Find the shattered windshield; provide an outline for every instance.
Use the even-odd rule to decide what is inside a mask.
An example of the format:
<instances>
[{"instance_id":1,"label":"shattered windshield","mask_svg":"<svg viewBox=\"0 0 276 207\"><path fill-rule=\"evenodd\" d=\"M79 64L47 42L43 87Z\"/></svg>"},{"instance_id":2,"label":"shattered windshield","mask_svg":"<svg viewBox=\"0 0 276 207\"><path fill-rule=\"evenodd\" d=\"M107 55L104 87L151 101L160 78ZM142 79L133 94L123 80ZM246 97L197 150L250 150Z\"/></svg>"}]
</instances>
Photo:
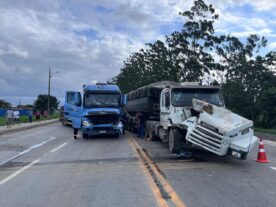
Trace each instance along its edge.
<instances>
[{"instance_id":1,"label":"shattered windshield","mask_svg":"<svg viewBox=\"0 0 276 207\"><path fill-rule=\"evenodd\" d=\"M120 99L120 94L96 94L89 93L85 94L84 102L84 106L88 108L97 107L119 107Z\"/></svg>"},{"instance_id":2,"label":"shattered windshield","mask_svg":"<svg viewBox=\"0 0 276 207\"><path fill-rule=\"evenodd\" d=\"M202 88L192 89L182 88L172 89L172 102L173 106L179 107L188 106L192 107L192 100L194 99L198 99L209 103L218 106L224 106L223 98L222 97L219 89L210 89Z\"/></svg>"}]
</instances>

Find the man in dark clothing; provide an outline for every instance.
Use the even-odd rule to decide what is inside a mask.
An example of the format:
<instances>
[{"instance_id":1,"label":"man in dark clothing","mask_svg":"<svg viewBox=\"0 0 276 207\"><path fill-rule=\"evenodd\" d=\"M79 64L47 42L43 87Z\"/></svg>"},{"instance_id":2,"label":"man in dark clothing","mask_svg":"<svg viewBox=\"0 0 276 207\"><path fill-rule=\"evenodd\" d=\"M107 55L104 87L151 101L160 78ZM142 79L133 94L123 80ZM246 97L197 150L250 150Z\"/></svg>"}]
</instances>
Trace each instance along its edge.
<instances>
[{"instance_id":1,"label":"man in dark clothing","mask_svg":"<svg viewBox=\"0 0 276 207\"><path fill-rule=\"evenodd\" d=\"M74 128L74 139L77 139L78 129L79 128Z\"/></svg>"},{"instance_id":2,"label":"man in dark clothing","mask_svg":"<svg viewBox=\"0 0 276 207\"><path fill-rule=\"evenodd\" d=\"M28 114L28 118L30 123L32 123L33 112L32 109L29 109Z\"/></svg>"},{"instance_id":3,"label":"man in dark clothing","mask_svg":"<svg viewBox=\"0 0 276 207\"><path fill-rule=\"evenodd\" d=\"M138 125L137 130L137 136L138 138L142 138L144 137L145 125L145 120L143 115L140 111L139 113L138 111L137 116Z\"/></svg>"},{"instance_id":4,"label":"man in dark clothing","mask_svg":"<svg viewBox=\"0 0 276 207\"><path fill-rule=\"evenodd\" d=\"M125 114L124 112L121 118L121 121L123 125L123 129L122 133L125 134L125 131L127 120L126 112Z\"/></svg>"}]
</instances>

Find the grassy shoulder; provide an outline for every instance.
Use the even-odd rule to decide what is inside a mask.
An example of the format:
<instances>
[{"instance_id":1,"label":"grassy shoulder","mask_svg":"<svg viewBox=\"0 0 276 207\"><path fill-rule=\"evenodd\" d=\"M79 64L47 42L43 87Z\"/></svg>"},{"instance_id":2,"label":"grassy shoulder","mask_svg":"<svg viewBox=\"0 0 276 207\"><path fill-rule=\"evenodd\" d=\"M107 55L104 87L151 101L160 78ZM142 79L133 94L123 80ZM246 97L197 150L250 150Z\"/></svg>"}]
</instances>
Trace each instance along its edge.
<instances>
[{"instance_id":1,"label":"grassy shoulder","mask_svg":"<svg viewBox=\"0 0 276 207\"><path fill-rule=\"evenodd\" d=\"M259 128L255 128L253 129L257 132L271 134L275 134L276 136L276 129L269 129Z\"/></svg>"},{"instance_id":2,"label":"grassy shoulder","mask_svg":"<svg viewBox=\"0 0 276 207\"><path fill-rule=\"evenodd\" d=\"M40 118L40 120L35 120L35 116L34 115L32 120L33 122L47 120L52 119L59 118L59 114L57 113L55 114L50 115L48 119ZM19 118L20 123L25 123L29 122L28 116L20 116L20 120ZM6 125L6 118L4 117L0 117L0 126L2 126ZM14 122L13 122L13 124L18 124Z\"/></svg>"}]
</instances>

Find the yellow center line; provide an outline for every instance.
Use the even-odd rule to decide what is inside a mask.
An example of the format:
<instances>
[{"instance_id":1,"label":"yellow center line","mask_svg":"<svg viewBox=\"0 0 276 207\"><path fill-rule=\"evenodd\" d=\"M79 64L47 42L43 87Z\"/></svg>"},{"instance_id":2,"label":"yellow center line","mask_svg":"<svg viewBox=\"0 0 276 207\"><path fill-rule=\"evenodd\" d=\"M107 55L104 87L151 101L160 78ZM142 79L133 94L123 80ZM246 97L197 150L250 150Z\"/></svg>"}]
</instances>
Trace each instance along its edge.
<instances>
[{"instance_id":1,"label":"yellow center line","mask_svg":"<svg viewBox=\"0 0 276 207\"><path fill-rule=\"evenodd\" d=\"M133 151L138 158L139 164L139 165L142 169L148 182L148 183L153 194L157 203L158 203L158 206L163 207L169 207L164 199L163 199L161 194L153 179L147 170L145 165L142 159L138 153L134 144L131 139L132 138L127 137L127 139L129 143L132 148Z\"/></svg>"},{"instance_id":2,"label":"yellow center line","mask_svg":"<svg viewBox=\"0 0 276 207\"><path fill-rule=\"evenodd\" d=\"M169 195L170 195L171 199L175 206L180 207L186 207L185 203L182 200L170 184L158 170L154 163L153 162L149 157L143 150L142 148L135 139L129 136L128 135L128 139L132 147L140 159L141 159L138 153L137 153L136 149L138 149L147 163L150 167ZM152 181L154 186L158 192L162 200L165 201L162 197L158 188L154 182L153 179ZM149 177L152 178L145 167L146 172L147 172ZM141 160L142 162L143 164L143 161ZM167 203L166 204L168 207Z\"/></svg>"}]
</instances>

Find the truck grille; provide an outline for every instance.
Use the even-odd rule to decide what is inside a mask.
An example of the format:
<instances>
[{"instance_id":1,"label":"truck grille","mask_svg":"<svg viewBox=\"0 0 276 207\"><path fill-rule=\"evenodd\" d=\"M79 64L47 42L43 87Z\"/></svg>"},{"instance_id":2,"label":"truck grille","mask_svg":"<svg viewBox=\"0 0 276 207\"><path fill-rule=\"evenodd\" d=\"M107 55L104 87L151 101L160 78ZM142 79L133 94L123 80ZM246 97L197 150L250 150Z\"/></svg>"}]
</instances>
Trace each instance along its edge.
<instances>
[{"instance_id":1,"label":"truck grille","mask_svg":"<svg viewBox=\"0 0 276 207\"><path fill-rule=\"evenodd\" d=\"M204 127L200 125L196 125L195 129L189 134L189 138L188 139L193 143L199 145L208 150L214 152L218 152L220 151L223 138L223 136L218 133Z\"/></svg>"},{"instance_id":2,"label":"truck grille","mask_svg":"<svg viewBox=\"0 0 276 207\"><path fill-rule=\"evenodd\" d=\"M102 124L114 124L118 123L119 119L119 116L115 114L106 114L104 115L91 115L88 117L90 122L95 125Z\"/></svg>"}]
</instances>

